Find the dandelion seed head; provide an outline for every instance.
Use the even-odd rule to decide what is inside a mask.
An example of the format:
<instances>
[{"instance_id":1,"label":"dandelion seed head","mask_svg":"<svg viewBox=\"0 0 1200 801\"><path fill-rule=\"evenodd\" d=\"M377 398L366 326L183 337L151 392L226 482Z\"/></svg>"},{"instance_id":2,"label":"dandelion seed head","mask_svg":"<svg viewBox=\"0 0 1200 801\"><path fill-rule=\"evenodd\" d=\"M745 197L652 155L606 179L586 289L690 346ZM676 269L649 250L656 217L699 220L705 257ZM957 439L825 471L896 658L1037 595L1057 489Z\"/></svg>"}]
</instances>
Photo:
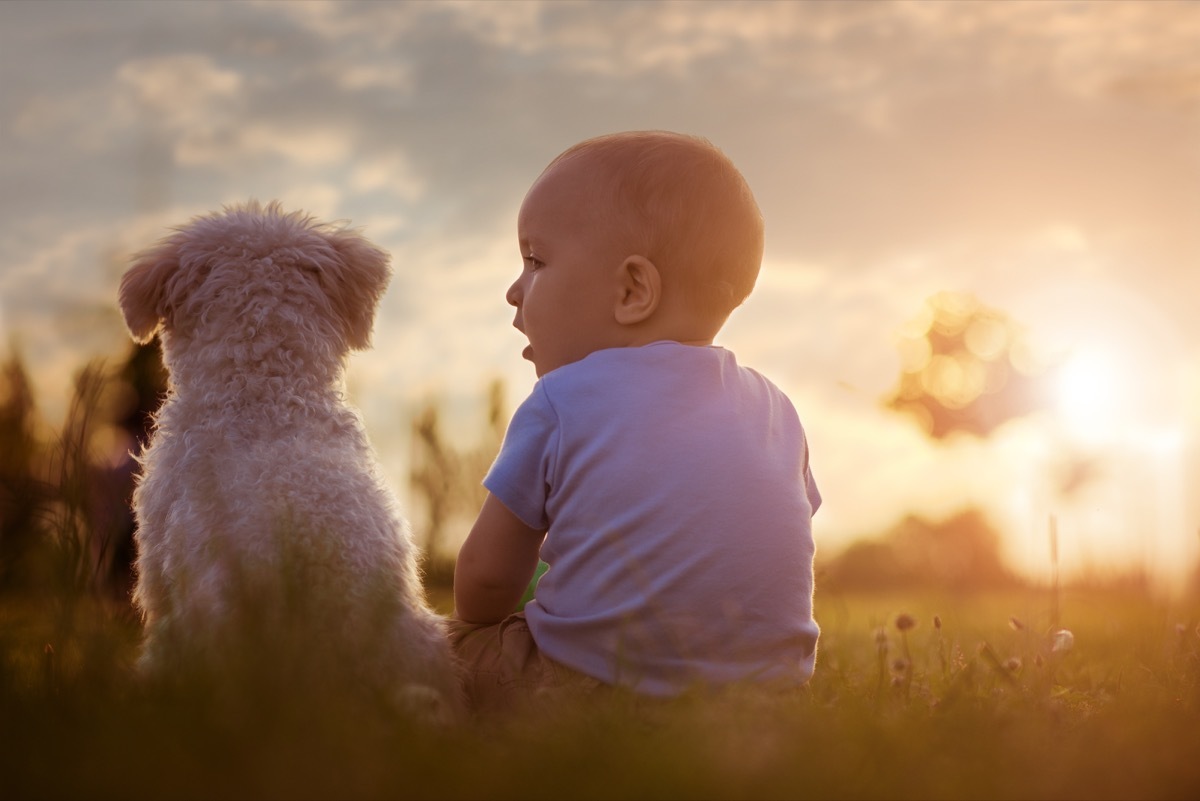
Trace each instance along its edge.
<instances>
[{"instance_id":1,"label":"dandelion seed head","mask_svg":"<svg viewBox=\"0 0 1200 801\"><path fill-rule=\"evenodd\" d=\"M1014 616L1009 618L1009 626L1015 631L1021 631L1025 629L1025 626L1021 620Z\"/></svg>"},{"instance_id":2,"label":"dandelion seed head","mask_svg":"<svg viewBox=\"0 0 1200 801\"><path fill-rule=\"evenodd\" d=\"M1059 629L1053 636L1051 650L1054 653L1065 653L1070 651L1074 645L1074 635L1070 630L1064 629Z\"/></svg>"},{"instance_id":3,"label":"dandelion seed head","mask_svg":"<svg viewBox=\"0 0 1200 801\"><path fill-rule=\"evenodd\" d=\"M901 658L896 658L892 664L892 669L894 673L901 674L906 673L910 663L905 659Z\"/></svg>"},{"instance_id":4,"label":"dandelion seed head","mask_svg":"<svg viewBox=\"0 0 1200 801\"><path fill-rule=\"evenodd\" d=\"M1004 662L1004 668L1010 672L1019 672L1023 665L1022 660L1018 657L1011 657Z\"/></svg>"},{"instance_id":5,"label":"dandelion seed head","mask_svg":"<svg viewBox=\"0 0 1200 801\"><path fill-rule=\"evenodd\" d=\"M942 626L942 622L940 616L935 614L933 618L933 624L935 629L940 630ZM1197 630L1200 631L1200 628Z\"/></svg>"},{"instance_id":6,"label":"dandelion seed head","mask_svg":"<svg viewBox=\"0 0 1200 801\"><path fill-rule=\"evenodd\" d=\"M895 620L895 625L897 629L903 632L910 630L915 627L916 621L912 616L906 613L902 613L897 616Z\"/></svg>"},{"instance_id":7,"label":"dandelion seed head","mask_svg":"<svg viewBox=\"0 0 1200 801\"><path fill-rule=\"evenodd\" d=\"M891 685L895 688L899 688L903 686L904 680L902 676L898 675L894 675L891 680Z\"/></svg>"}]
</instances>

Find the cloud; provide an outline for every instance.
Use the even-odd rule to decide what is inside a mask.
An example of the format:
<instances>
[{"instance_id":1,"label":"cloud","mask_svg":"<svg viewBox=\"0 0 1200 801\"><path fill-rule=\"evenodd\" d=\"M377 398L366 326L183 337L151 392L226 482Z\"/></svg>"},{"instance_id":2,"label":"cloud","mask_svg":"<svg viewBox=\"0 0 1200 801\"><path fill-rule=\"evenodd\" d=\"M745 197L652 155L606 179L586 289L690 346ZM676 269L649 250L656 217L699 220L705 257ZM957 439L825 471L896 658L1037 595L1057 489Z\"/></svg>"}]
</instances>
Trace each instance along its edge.
<instances>
[{"instance_id":1,"label":"cloud","mask_svg":"<svg viewBox=\"0 0 1200 801\"><path fill-rule=\"evenodd\" d=\"M350 186L357 192L369 192L382 190L394 196L409 202L416 201L427 192L427 184L418 176L410 159L404 153L394 152L366 157L357 161L349 177Z\"/></svg>"},{"instance_id":2,"label":"cloud","mask_svg":"<svg viewBox=\"0 0 1200 801\"><path fill-rule=\"evenodd\" d=\"M354 151L354 138L347 125L331 119L300 119L293 125L285 119L258 118L252 109L256 97L281 88L270 82L252 86L237 70L219 66L207 55L190 53L136 60L122 65L116 73L117 93L113 105L128 127L146 126L160 142L169 143L176 164L182 167L215 167L235 173L249 164L262 165L264 160L279 160L290 166L319 168L344 163Z\"/></svg>"},{"instance_id":3,"label":"cloud","mask_svg":"<svg viewBox=\"0 0 1200 801\"><path fill-rule=\"evenodd\" d=\"M308 2L280 4L271 0L254 0L250 4L266 17L276 16L292 20L299 27L319 39L334 42L354 41L371 49L388 48L411 35L415 21L425 17L430 10L425 4L403 3L349 2L339 0L312 0Z\"/></svg>"},{"instance_id":4,"label":"cloud","mask_svg":"<svg viewBox=\"0 0 1200 801\"><path fill-rule=\"evenodd\" d=\"M353 152L354 138L351 132L336 125L324 126L304 126L296 128L278 124L261 124L250 126L244 131L225 155L229 159L240 157L256 158L272 154L294 165L320 167L345 163Z\"/></svg>"},{"instance_id":5,"label":"cloud","mask_svg":"<svg viewBox=\"0 0 1200 801\"><path fill-rule=\"evenodd\" d=\"M1191 3L1181 0L1151 3L1128 0L1101 3L1079 0L1051 3L930 3L914 1L895 4L896 15L913 39L933 54L948 54L965 63L974 63L985 69L990 80L1018 84L1036 80L1070 92L1090 96L1104 94L1116 77L1157 65L1200 64L1200 55L1194 45L1200 30L1200 19ZM951 83L957 78L949 74L945 79Z\"/></svg>"},{"instance_id":6,"label":"cloud","mask_svg":"<svg viewBox=\"0 0 1200 801\"><path fill-rule=\"evenodd\" d=\"M1150 68L1116 77L1107 84L1107 90L1117 97L1170 108L1194 108L1200 104L1200 65L1180 68L1164 67Z\"/></svg>"},{"instance_id":7,"label":"cloud","mask_svg":"<svg viewBox=\"0 0 1200 801\"><path fill-rule=\"evenodd\" d=\"M281 182L277 190L269 193L270 199L278 199L285 208L302 210L319 218L330 221L345 219L341 211L345 204L345 188L341 183L313 180L306 182ZM239 196L238 200L247 199Z\"/></svg>"},{"instance_id":8,"label":"cloud","mask_svg":"<svg viewBox=\"0 0 1200 801\"><path fill-rule=\"evenodd\" d=\"M116 79L119 85L131 90L133 102L168 128L183 129L202 123L211 118L221 107L235 104L244 98L244 79L236 71L218 67L208 55L196 53L138 59L124 64L117 71Z\"/></svg>"},{"instance_id":9,"label":"cloud","mask_svg":"<svg viewBox=\"0 0 1200 801\"><path fill-rule=\"evenodd\" d=\"M27 143L35 143L44 137L67 138L72 139L78 145L84 146L97 140L97 136L89 135L94 127L91 123L85 110L89 104L84 93L73 93L53 97L45 95L38 95L30 98L14 114L7 130L16 140Z\"/></svg>"},{"instance_id":10,"label":"cloud","mask_svg":"<svg viewBox=\"0 0 1200 801\"><path fill-rule=\"evenodd\" d=\"M369 89L384 89L391 91L411 92L413 88L413 75L410 67L405 64L380 65L376 64L356 64L335 72L334 79L340 87L349 91L359 91Z\"/></svg>"}]
</instances>

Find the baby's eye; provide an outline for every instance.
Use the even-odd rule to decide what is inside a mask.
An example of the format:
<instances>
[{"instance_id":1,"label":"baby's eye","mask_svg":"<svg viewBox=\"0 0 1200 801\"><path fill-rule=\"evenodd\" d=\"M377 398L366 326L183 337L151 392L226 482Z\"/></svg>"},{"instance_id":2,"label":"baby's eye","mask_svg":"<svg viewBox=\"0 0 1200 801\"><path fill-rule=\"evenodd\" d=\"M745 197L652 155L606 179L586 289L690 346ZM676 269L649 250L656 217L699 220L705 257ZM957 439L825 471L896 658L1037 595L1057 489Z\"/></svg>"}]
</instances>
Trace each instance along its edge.
<instances>
[{"instance_id":1,"label":"baby's eye","mask_svg":"<svg viewBox=\"0 0 1200 801\"><path fill-rule=\"evenodd\" d=\"M530 254L524 257L524 260L529 269L535 271L545 266L545 263L533 254Z\"/></svg>"}]
</instances>

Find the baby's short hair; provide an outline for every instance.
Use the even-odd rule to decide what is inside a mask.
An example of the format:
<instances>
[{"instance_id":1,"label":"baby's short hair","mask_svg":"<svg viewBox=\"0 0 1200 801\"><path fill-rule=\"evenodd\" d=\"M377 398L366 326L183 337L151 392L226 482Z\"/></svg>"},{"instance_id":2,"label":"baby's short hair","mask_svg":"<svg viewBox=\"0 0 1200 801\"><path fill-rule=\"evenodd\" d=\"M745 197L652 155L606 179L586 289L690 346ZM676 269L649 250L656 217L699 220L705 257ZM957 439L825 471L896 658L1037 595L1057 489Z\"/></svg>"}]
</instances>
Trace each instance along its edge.
<instances>
[{"instance_id":1,"label":"baby's short hair","mask_svg":"<svg viewBox=\"0 0 1200 801\"><path fill-rule=\"evenodd\" d=\"M764 238L762 214L744 177L728 157L706 138L665 131L633 131L600 136L580 142L563 152L548 167L579 156L595 160L611 177L611 197L602 198L630 234L631 255L642 255L654 262L668 285L680 288L699 312L722 324L732 310L742 303L754 287L761 265Z\"/></svg>"}]
</instances>

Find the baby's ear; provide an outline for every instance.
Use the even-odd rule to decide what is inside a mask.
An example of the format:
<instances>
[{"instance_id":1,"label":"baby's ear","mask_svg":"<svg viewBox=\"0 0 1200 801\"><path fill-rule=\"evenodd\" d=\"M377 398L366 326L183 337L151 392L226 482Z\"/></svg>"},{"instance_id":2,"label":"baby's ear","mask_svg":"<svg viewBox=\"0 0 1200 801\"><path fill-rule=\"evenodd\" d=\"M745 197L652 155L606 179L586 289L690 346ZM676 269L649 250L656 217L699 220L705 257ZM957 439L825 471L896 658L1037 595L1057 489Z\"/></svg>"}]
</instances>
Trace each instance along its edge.
<instances>
[{"instance_id":1,"label":"baby's ear","mask_svg":"<svg viewBox=\"0 0 1200 801\"><path fill-rule=\"evenodd\" d=\"M390 280L389 256L357 233L349 230L338 230L326 235L340 262L334 269L322 269L320 273L322 284L338 320L342 324L348 346L353 349L369 348L376 307Z\"/></svg>"},{"instance_id":2,"label":"baby's ear","mask_svg":"<svg viewBox=\"0 0 1200 801\"><path fill-rule=\"evenodd\" d=\"M127 326L135 342L144 344L152 340L166 317L166 289L168 281L178 272L180 264L180 241L178 236L173 236L136 255L131 265L122 277L119 288L119 303Z\"/></svg>"},{"instance_id":3,"label":"baby's ear","mask_svg":"<svg viewBox=\"0 0 1200 801\"><path fill-rule=\"evenodd\" d=\"M648 319L657 309L661 300L661 276L655 264L644 256L629 256L621 264L618 275L618 293L614 313L617 322L624 325L632 325Z\"/></svg>"}]
</instances>

